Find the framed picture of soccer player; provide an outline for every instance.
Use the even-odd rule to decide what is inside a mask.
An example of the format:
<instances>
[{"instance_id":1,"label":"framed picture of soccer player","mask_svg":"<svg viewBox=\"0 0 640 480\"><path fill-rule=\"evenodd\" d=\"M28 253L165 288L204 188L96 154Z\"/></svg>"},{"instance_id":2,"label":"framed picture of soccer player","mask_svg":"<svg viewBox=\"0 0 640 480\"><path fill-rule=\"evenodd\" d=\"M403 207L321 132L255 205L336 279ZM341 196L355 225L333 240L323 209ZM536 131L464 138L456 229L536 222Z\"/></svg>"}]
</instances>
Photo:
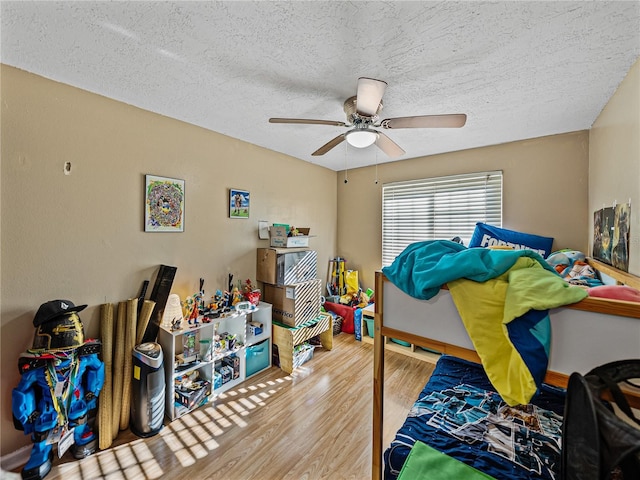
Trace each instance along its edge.
<instances>
[{"instance_id":1,"label":"framed picture of soccer player","mask_svg":"<svg viewBox=\"0 0 640 480\"><path fill-rule=\"evenodd\" d=\"M250 193L245 190L230 188L229 191L229 218L249 218L250 210Z\"/></svg>"}]
</instances>

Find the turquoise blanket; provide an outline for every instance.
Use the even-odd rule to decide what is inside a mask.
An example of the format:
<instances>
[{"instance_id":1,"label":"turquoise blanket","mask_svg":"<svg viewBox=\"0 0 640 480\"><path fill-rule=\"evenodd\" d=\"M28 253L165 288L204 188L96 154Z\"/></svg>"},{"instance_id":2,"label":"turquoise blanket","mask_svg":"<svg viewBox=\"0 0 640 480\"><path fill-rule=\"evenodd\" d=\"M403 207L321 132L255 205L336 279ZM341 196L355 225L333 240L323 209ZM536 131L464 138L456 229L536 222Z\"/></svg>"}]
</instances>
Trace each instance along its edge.
<instances>
[{"instance_id":1,"label":"turquoise blanket","mask_svg":"<svg viewBox=\"0 0 640 480\"><path fill-rule=\"evenodd\" d=\"M410 245L394 260L393 264L382 269L385 276L404 292L415 298L428 300L437 294L441 286L453 280L464 278L478 282L483 282L496 277L506 272L514 265L518 258L525 257L530 257L538 261L540 265L551 273L559 277L556 271L538 254L530 250L519 250L503 249L495 250L483 248L468 248L455 242L443 240L418 242Z\"/></svg>"},{"instance_id":2,"label":"turquoise blanket","mask_svg":"<svg viewBox=\"0 0 640 480\"><path fill-rule=\"evenodd\" d=\"M576 302L588 296L585 290L566 283L539 254L529 250L470 248L448 241L429 241L411 244L396 258L392 265L383 269L383 273L399 288L415 298L428 299L436 295L444 283L448 285L461 318L491 382L505 401L511 405L528 403L544 379L547 370L551 336L548 309Z\"/></svg>"}]
</instances>

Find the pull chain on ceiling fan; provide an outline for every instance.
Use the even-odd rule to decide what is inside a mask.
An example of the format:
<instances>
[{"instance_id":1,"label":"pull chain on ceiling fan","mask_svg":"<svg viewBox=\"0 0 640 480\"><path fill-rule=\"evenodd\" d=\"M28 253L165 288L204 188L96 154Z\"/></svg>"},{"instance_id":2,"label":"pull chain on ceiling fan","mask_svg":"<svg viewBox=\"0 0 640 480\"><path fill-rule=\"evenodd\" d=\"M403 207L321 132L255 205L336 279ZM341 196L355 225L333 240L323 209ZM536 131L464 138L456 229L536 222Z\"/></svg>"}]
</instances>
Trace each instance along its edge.
<instances>
[{"instance_id":1,"label":"pull chain on ceiling fan","mask_svg":"<svg viewBox=\"0 0 640 480\"><path fill-rule=\"evenodd\" d=\"M345 171L344 179L344 183L347 184L348 182L348 157L347 146L345 143L344 154L345 162L345 166L344 173Z\"/></svg>"},{"instance_id":2,"label":"pull chain on ceiling fan","mask_svg":"<svg viewBox=\"0 0 640 480\"><path fill-rule=\"evenodd\" d=\"M429 115L389 118L378 122L379 114L383 107L382 98L388 84L383 81L365 77L358 78L357 94L345 101L343 106L348 122L312 119L280 118L270 118L269 123L325 125L351 128L347 132L340 134L312 153L313 157L323 155L344 141L357 148L365 148L374 144L387 155L393 159L406 153L402 148L377 128L388 129L415 128L459 128L465 125L467 116L463 114Z\"/></svg>"}]
</instances>

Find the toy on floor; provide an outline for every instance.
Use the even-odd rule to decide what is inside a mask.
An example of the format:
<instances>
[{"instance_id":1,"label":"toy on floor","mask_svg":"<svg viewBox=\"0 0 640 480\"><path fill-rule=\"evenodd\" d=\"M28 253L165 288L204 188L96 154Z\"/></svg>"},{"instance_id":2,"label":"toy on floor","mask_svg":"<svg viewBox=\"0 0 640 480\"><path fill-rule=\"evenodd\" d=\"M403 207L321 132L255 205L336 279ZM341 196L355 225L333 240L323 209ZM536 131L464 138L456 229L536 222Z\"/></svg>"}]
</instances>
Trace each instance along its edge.
<instances>
[{"instance_id":1,"label":"toy on floor","mask_svg":"<svg viewBox=\"0 0 640 480\"><path fill-rule=\"evenodd\" d=\"M58 452L60 456L70 447L75 458L80 459L94 453L97 447L97 437L88 424L88 413L97 407L97 399L104 382L104 364L99 358L101 343L97 340L85 340L83 326L78 314L86 305L77 306L67 300L52 300L41 305L33 320L35 331L32 348L20 356L18 363L21 379L17 387L12 390L12 410L15 427L31 437L33 444L29 460L22 471L22 479L43 479L50 471L53 459L53 445L57 444Z\"/></svg>"}]
</instances>

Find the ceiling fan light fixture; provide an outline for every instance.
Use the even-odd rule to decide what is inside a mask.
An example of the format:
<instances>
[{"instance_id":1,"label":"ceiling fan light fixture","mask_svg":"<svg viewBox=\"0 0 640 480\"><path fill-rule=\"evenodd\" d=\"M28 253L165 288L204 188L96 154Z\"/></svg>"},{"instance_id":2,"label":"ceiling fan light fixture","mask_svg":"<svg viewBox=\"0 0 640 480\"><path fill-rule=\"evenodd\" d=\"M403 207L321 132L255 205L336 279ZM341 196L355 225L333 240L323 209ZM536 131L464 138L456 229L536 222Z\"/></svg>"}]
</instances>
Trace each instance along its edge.
<instances>
[{"instance_id":1,"label":"ceiling fan light fixture","mask_svg":"<svg viewBox=\"0 0 640 480\"><path fill-rule=\"evenodd\" d=\"M464 126L467 118L466 114L449 114L427 115L388 118L379 122L379 114L383 106L382 97L387 86L387 82L366 77L360 77L358 81L357 94L349 98L344 102L343 107L347 122L329 120L290 118L270 118L269 123L301 124L322 125L346 127L348 131L337 136L315 151L310 155L320 156L325 154L346 140L346 144L362 150L374 144L390 158L397 158L407 154L404 150L383 132L375 129L458 128Z\"/></svg>"},{"instance_id":2,"label":"ceiling fan light fixture","mask_svg":"<svg viewBox=\"0 0 640 480\"><path fill-rule=\"evenodd\" d=\"M362 129L356 129L346 133L346 139L349 144L354 147L359 148L364 148L369 146L376 142L378 137L378 133L372 130Z\"/></svg>"}]
</instances>

